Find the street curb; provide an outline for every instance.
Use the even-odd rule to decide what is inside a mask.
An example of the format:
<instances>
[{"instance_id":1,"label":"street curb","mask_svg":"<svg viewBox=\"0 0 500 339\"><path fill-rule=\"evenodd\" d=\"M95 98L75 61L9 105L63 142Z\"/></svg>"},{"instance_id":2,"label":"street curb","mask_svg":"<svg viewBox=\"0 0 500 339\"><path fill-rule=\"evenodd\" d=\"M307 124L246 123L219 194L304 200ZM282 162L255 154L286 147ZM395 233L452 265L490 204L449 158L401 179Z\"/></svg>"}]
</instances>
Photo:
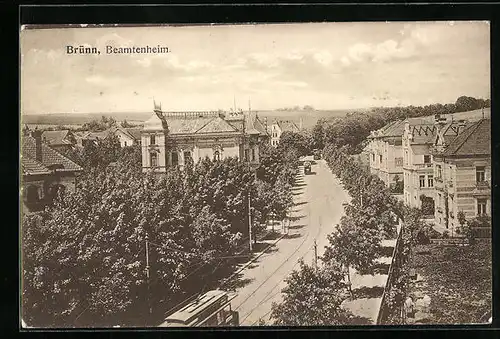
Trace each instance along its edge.
<instances>
[{"instance_id":1,"label":"street curb","mask_svg":"<svg viewBox=\"0 0 500 339\"><path fill-rule=\"evenodd\" d=\"M259 254L244 265L229 277L227 278L225 282L221 284L223 286L226 282L231 280L232 278L245 269L249 266L259 258L265 253L266 253L269 248L273 246L283 238L287 234L283 234L273 242L270 244L261 252Z\"/></svg>"}]
</instances>

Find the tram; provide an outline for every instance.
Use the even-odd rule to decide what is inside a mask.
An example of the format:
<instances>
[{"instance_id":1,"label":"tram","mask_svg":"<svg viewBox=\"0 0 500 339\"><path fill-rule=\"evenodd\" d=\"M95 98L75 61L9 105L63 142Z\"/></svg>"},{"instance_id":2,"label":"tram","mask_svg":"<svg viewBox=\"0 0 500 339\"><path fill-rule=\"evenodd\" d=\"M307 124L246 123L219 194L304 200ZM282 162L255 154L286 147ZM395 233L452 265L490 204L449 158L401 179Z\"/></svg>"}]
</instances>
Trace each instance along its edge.
<instances>
[{"instance_id":1,"label":"tram","mask_svg":"<svg viewBox=\"0 0 500 339\"><path fill-rule=\"evenodd\" d=\"M181 305L181 308L168 315L159 327L206 327L229 326L239 326L239 317L238 312L231 309L231 301L237 295L229 295L227 292L219 290L213 290L189 300L188 300Z\"/></svg>"}]
</instances>

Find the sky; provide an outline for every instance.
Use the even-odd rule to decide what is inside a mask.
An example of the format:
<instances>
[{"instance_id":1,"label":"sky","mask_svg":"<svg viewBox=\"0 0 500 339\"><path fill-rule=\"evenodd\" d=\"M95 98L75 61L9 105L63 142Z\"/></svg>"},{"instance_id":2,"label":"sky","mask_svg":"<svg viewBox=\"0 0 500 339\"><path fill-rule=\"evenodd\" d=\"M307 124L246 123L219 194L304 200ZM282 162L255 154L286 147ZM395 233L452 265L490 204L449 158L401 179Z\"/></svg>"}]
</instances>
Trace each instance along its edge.
<instances>
[{"instance_id":1,"label":"sky","mask_svg":"<svg viewBox=\"0 0 500 339\"><path fill-rule=\"evenodd\" d=\"M187 26L183 27L94 27L47 29L23 29L20 35L21 57L21 110L24 114L73 113L152 112L154 100L160 102L164 111L177 111L231 109L234 104L243 109L264 110L309 105L317 109L348 109L378 106L419 105L454 102L461 95L490 98L490 27L488 22L443 22L313 23L289 24ZM105 54L105 45L117 47L167 46L171 52L166 54ZM99 47L101 55L66 55L66 45Z\"/></svg>"}]
</instances>

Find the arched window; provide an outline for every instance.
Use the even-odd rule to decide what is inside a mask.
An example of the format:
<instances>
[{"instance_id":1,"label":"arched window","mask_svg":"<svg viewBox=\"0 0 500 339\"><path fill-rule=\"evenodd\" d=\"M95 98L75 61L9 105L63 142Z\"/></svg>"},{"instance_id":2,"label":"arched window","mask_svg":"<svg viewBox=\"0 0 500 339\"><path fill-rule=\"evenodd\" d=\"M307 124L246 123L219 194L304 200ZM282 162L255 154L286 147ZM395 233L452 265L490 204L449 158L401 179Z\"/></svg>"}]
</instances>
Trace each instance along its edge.
<instances>
[{"instance_id":1,"label":"arched window","mask_svg":"<svg viewBox=\"0 0 500 339\"><path fill-rule=\"evenodd\" d=\"M220 161L220 151L216 150L214 153L214 160L216 161Z\"/></svg>"}]
</instances>

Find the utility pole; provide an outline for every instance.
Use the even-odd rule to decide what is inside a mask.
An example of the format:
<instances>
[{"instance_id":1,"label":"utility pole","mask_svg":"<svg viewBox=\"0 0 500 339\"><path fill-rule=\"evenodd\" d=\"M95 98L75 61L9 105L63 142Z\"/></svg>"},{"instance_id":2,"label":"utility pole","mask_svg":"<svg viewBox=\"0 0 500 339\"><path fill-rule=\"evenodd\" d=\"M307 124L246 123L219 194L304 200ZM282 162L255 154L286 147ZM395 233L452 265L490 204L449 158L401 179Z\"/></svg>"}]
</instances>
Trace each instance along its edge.
<instances>
[{"instance_id":1,"label":"utility pole","mask_svg":"<svg viewBox=\"0 0 500 339\"><path fill-rule=\"evenodd\" d=\"M315 239L314 241L314 261L316 269L317 267L318 256L317 251L317 243Z\"/></svg>"},{"instance_id":2,"label":"utility pole","mask_svg":"<svg viewBox=\"0 0 500 339\"><path fill-rule=\"evenodd\" d=\"M149 312L150 315L152 312L150 298L150 275L149 256L149 249L148 236L146 233L145 239L145 243L146 261L146 267L147 287L147 301Z\"/></svg>"},{"instance_id":3,"label":"utility pole","mask_svg":"<svg viewBox=\"0 0 500 339\"><path fill-rule=\"evenodd\" d=\"M250 192L249 190L248 195L248 221L249 239L249 246L250 254L253 250L252 241L252 228L251 211Z\"/></svg>"},{"instance_id":4,"label":"utility pole","mask_svg":"<svg viewBox=\"0 0 500 339\"><path fill-rule=\"evenodd\" d=\"M362 176L362 182L360 186L360 207L363 208L363 193L364 183L364 179Z\"/></svg>"}]
</instances>

